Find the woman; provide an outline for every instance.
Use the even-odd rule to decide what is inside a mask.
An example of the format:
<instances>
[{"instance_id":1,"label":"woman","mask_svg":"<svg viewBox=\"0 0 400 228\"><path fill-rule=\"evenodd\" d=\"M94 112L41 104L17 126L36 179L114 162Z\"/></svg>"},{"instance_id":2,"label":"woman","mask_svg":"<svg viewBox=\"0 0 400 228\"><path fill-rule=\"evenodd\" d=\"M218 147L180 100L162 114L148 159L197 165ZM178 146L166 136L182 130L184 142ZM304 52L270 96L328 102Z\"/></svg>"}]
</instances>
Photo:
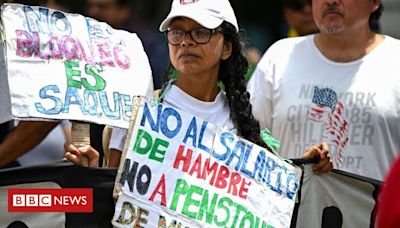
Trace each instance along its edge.
<instances>
[{"instance_id":1,"label":"woman","mask_svg":"<svg viewBox=\"0 0 400 228\"><path fill-rule=\"evenodd\" d=\"M160 31L165 32L168 43L171 64L178 73L177 79L169 86L163 89L163 103L200 117L220 127L233 131L238 135L263 147L267 147L260 137L259 123L254 119L244 78L248 65L240 39L239 30L234 12L228 0L193 0L189 1L181 0L173 0L171 12L161 24ZM111 151L109 167L118 166L126 135L126 130L114 129L110 145ZM332 169L326 144L320 144L307 151L304 156L309 157L320 156L320 162L314 166L316 172L324 172ZM78 151L73 145L68 145L66 157L76 164L81 164L80 156L87 156L91 166L96 166L96 151L89 147ZM223 92L218 86L220 80L224 86Z\"/></svg>"}]
</instances>

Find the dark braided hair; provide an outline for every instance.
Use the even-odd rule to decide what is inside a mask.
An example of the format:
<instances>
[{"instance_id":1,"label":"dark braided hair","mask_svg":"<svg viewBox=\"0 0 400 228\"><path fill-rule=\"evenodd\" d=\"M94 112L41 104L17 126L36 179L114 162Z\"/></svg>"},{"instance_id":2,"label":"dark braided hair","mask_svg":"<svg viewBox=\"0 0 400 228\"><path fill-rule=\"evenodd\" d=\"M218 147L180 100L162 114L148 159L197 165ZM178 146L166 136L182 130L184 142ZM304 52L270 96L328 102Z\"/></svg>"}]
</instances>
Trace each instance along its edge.
<instances>
[{"instance_id":1,"label":"dark braided hair","mask_svg":"<svg viewBox=\"0 0 400 228\"><path fill-rule=\"evenodd\" d=\"M241 41L239 33L236 30L234 26L229 23L225 22L221 26L225 41L232 44L232 54L228 59L221 62L218 79L223 83L230 110L230 115L237 131L238 135L252 142L264 147L268 147L262 140L260 136L260 126L258 121L254 117L252 113L252 107L249 101L250 95L247 91L246 86L245 75L248 69L248 62L244 52L244 46Z\"/></svg>"},{"instance_id":2,"label":"dark braided hair","mask_svg":"<svg viewBox=\"0 0 400 228\"><path fill-rule=\"evenodd\" d=\"M379 20L382 14L384 8L383 7L382 3L380 3L378 9L376 10L370 15L369 20L369 26L371 30L377 33L379 33L381 32L381 28L380 25Z\"/></svg>"}]
</instances>

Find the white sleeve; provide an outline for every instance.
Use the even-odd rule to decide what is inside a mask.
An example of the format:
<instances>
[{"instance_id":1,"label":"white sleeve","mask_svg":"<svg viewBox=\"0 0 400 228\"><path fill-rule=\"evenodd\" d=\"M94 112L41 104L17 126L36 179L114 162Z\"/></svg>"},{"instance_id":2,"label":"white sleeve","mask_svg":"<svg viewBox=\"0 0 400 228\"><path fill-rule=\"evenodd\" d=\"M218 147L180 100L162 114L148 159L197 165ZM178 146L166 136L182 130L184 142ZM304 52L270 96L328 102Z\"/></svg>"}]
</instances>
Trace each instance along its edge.
<instances>
[{"instance_id":1,"label":"white sleeve","mask_svg":"<svg viewBox=\"0 0 400 228\"><path fill-rule=\"evenodd\" d=\"M252 112L255 118L259 121L261 130L268 128L272 131L272 103L273 83L272 85L273 71L274 73L273 65L267 57L268 51L260 61L257 66L247 85L247 89L250 94L250 102L252 105Z\"/></svg>"},{"instance_id":2,"label":"white sleeve","mask_svg":"<svg viewBox=\"0 0 400 228\"><path fill-rule=\"evenodd\" d=\"M127 129L120 128L116 127L112 127L112 131L111 136L109 147L111 149L116 149L122 152L124 147L128 131Z\"/></svg>"}]
</instances>

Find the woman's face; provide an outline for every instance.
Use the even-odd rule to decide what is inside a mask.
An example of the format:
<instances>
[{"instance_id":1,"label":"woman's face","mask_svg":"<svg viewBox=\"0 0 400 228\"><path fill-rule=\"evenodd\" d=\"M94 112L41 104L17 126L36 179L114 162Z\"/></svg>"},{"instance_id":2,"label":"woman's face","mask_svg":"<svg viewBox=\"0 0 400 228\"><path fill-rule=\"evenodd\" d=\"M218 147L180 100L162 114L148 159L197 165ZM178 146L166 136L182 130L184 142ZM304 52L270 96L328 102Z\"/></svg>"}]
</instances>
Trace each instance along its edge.
<instances>
[{"instance_id":1,"label":"woman's face","mask_svg":"<svg viewBox=\"0 0 400 228\"><path fill-rule=\"evenodd\" d=\"M231 45L224 42L224 38L220 28L216 28L211 34L210 42L200 44L193 40L191 35L187 32L180 44L173 45L169 43L169 50L170 60L173 66L181 75L190 74L197 74L218 75L220 61L229 58L231 51ZM185 17L178 17L171 22L168 30L179 30L186 32L203 27L195 21Z\"/></svg>"}]
</instances>

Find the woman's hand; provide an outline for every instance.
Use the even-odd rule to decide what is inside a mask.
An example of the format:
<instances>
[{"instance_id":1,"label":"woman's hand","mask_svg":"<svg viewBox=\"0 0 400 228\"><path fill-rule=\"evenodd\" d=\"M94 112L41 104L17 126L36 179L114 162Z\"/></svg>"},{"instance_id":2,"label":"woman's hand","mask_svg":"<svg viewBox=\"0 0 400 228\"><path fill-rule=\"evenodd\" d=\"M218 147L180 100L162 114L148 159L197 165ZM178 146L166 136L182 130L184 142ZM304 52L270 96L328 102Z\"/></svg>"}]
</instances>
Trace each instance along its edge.
<instances>
[{"instance_id":1,"label":"woman's hand","mask_svg":"<svg viewBox=\"0 0 400 228\"><path fill-rule=\"evenodd\" d=\"M308 149L303 155L304 158L312 158L316 157L319 158L319 162L313 166L313 170L315 174L319 174L324 172L328 172L332 170L333 168L333 164L331 160L330 161L329 151L329 147L327 143L323 142L321 143L313 146Z\"/></svg>"},{"instance_id":2,"label":"woman's hand","mask_svg":"<svg viewBox=\"0 0 400 228\"><path fill-rule=\"evenodd\" d=\"M75 164L80 166L99 167L99 152L90 146L87 146L79 147L79 149L70 142L68 142L64 144L64 148L66 151L64 157Z\"/></svg>"}]
</instances>

